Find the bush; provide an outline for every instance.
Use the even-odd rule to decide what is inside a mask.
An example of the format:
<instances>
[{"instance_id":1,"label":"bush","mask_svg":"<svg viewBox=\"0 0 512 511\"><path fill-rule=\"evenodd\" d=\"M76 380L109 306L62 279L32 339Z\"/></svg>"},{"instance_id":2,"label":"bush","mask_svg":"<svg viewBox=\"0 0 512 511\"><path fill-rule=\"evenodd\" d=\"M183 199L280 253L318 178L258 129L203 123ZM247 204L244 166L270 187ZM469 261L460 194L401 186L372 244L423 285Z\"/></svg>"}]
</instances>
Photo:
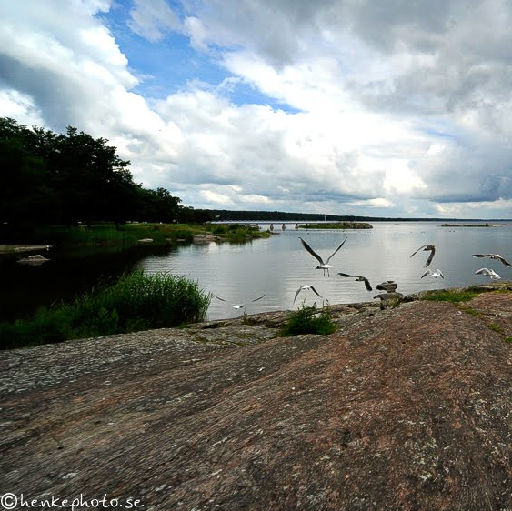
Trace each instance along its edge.
<instances>
[{"instance_id":1,"label":"bush","mask_svg":"<svg viewBox=\"0 0 512 511\"><path fill-rule=\"evenodd\" d=\"M61 342L68 339L125 333L137 330L175 326L204 319L211 297L198 288L197 283L189 281L185 278L166 274L146 275L141 270L123 276L113 285L104 287L97 292L84 295L75 299L73 303L50 309L40 309L32 319L0 324L0 348L5 349L19 346Z\"/></svg>"},{"instance_id":2,"label":"bush","mask_svg":"<svg viewBox=\"0 0 512 511\"><path fill-rule=\"evenodd\" d=\"M290 314L288 321L281 331L281 335L285 336L307 334L328 335L332 333L336 330L336 326L332 321L327 308L323 308L320 313L314 306L305 306Z\"/></svg>"}]
</instances>

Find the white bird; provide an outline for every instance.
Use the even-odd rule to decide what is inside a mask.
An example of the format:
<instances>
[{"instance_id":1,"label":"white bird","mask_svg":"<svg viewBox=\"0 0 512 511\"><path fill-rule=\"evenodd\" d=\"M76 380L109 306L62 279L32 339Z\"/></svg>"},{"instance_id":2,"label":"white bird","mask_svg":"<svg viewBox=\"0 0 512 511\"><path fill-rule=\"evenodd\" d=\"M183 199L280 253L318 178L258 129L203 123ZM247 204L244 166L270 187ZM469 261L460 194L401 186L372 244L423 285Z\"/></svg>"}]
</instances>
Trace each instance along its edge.
<instances>
[{"instance_id":1,"label":"white bird","mask_svg":"<svg viewBox=\"0 0 512 511\"><path fill-rule=\"evenodd\" d=\"M431 253L428 257L425 266L429 266L435 254L435 245L431 244L426 244L428 245L423 245L418 248L410 257L412 257L417 254L416 253L422 249L424 250L422 251L431 251Z\"/></svg>"},{"instance_id":2,"label":"white bird","mask_svg":"<svg viewBox=\"0 0 512 511\"><path fill-rule=\"evenodd\" d=\"M429 267L421 277L422 278L426 277L424 276L440 277L444 279L445 278L443 274L440 269L432 270Z\"/></svg>"},{"instance_id":3,"label":"white bird","mask_svg":"<svg viewBox=\"0 0 512 511\"><path fill-rule=\"evenodd\" d=\"M500 277L493 269L490 269L485 267L476 271L475 274L480 275L488 276L492 279L494 280L501 279L501 275Z\"/></svg>"},{"instance_id":4,"label":"white bird","mask_svg":"<svg viewBox=\"0 0 512 511\"><path fill-rule=\"evenodd\" d=\"M237 304L232 304L232 307L236 309L241 309L246 307L246 304L244 303L235 303ZM263 298L266 295L262 295L250 301L249 303L255 302ZM228 301L216 295L214 295L215 297L221 301L227 302Z\"/></svg>"},{"instance_id":5,"label":"white bird","mask_svg":"<svg viewBox=\"0 0 512 511\"><path fill-rule=\"evenodd\" d=\"M325 277L326 273L329 277L329 270L332 266L328 264L330 260L338 251L344 244L347 240L347 237L327 259L324 264L323 259L319 255L300 237L299 237L305 249L319 261L320 265L319 265L314 268L319 269L323 269Z\"/></svg>"},{"instance_id":6,"label":"white bird","mask_svg":"<svg viewBox=\"0 0 512 511\"><path fill-rule=\"evenodd\" d=\"M489 258L501 261L505 266L512 266L504 257L498 254L473 254L473 257L489 257Z\"/></svg>"},{"instance_id":7,"label":"white bird","mask_svg":"<svg viewBox=\"0 0 512 511\"><path fill-rule=\"evenodd\" d=\"M337 275L344 277L353 277L357 280L355 281L363 281L367 290L368 291L372 291L372 287L369 282L367 278L364 276L360 276L350 275L342 273L337 273Z\"/></svg>"},{"instance_id":8,"label":"white bird","mask_svg":"<svg viewBox=\"0 0 512 511\"><path fill-rule=\"evenodd\" d=\"M297 289L293 303L295 304L296 299L299 293L304 290L312 290L318 297L322 297L316 290L313 285L302 285Z\"/></svg>"}]
</instances>

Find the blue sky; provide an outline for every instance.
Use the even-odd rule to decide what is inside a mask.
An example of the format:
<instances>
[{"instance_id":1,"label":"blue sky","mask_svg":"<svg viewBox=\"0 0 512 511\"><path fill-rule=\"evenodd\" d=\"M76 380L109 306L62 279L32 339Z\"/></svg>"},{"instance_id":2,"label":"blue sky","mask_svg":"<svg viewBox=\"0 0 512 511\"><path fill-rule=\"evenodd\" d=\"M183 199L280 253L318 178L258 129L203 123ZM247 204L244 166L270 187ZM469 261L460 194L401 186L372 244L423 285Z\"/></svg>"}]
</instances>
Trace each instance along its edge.
<instances>
[{"instance_id":1,"label":"blue sky","mask_svg":"<svg viewBox=\"0 0 512 511\"><path fill-rule=\"evenodd\" d=\"M480 218L512 218L512 66L512 6L498 0L484 0L469 11L465 0L391 1L378 5L371 1L328 0L322 3L300 0L56 0L50 2L26 1L0 3L0 115L10 115L25 124L43 125L59 132L70 124L93 135L108 138L129 161L136 180L150 187L163 186L194 207L277 210L362 215Z\"/></svg>"}]
</instances>

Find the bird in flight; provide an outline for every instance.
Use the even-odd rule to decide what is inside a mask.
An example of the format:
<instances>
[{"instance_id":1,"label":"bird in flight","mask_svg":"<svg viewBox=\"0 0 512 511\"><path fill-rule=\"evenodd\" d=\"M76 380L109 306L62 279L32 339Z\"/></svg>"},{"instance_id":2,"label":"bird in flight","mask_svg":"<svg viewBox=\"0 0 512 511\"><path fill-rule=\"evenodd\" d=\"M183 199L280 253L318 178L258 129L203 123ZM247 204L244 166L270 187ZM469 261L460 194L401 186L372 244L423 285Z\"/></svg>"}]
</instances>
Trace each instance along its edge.
<instances>
[{"instance_id":1,"label":"bird in flight","mask_svg":"<svg viewBox=\"0 0 512 511\"><path fill-rule=\"evenodd\" d=\"M494 280L501 279L501 275L500 277L493 269L490 269L485 267L476 271L475 274L480 275L488 276L492 279Z\"/></svg>"},{"instance_id":2,"label":"bird in flight","mask_svg":"<svg viewBox=\"0 0 512 511\"><path fill-rule=\"evenodd\" d=\"M309 285L303 285L299 287L296 292L294 301L293 303L295 304L296 299L299 293L304 290L312 290L318 297L322 297L321 294L320 296L314 287L315 286Z\"/></svg>"},{"instance_id":3,"label":"bird in flight","mask_svg":"<svg viewBox=\"0 0 512 511\"><path fill-rule=\"evenodd\" d=\"M489 257L489 258L501 261L505 266L512 266L504 257L498 254L473 254L473 257Z\"/></svg>"},{"instance_id":4,"label":"bird in flight","mask_svg":"<svg viewBox=\"0 0 512 511\"><path fill-rule=\"evenodd\" d=\"M432 270L429 267L421 277L422 278L426 277L424 276L440 277L444 279L445 278L443 274L440 269Z\"/></svg>"},{"instance_id":5,"label":"bird in flight","mask_svg":"<svg viewBox=\"0 0 512 511\"><path fill-rule=\"evenodd\" d=\"M423 245L418 248L410 257L413 257L418 252L423 249L423 251L431 251L431 252L427 259L425 266L429 266L435 254L435 245L431 244L426 244L428 245Z\"/></svg>"},{"instance_id":6,"label":"bird in flight","mask_svg":"<svg viewBox=\"0 0 512 511\"><path fill-rule=\"evenodd\" d=\"M328 264L330 260L338 251L344 244L347 241L347 237L327 259L324 264L323 259L300 237L299 237L305 249L313 256L317 259L320 264L314 268L319 269L323 269L325 275L329 276L329 270L332 266Z\"/></svg>"},{"instance_id":7,"label":"bird in flight","mask_svg":"<svg viewBox=\"0 0 512 511\"><path fill-rule=\"evenodd\" d=\"M235 303L237 304L232 304L232 307L236 309L241 309L246 307L246 304L244 303ZM255 302L263 298L266 295L262 295L250 301L249 303ZM219 300L225 302L227 302L228 301L216 295L213 295Z\"/></svg>"},{"instance_id":8,"label":"bird in flight","mask_svg":"<svg viewBox=\"0 0 512 511\"><path fill-rule=\"evenodd\" d=\"M344 277L354 277L356 281L363 281L367 290L368 291L372 291L372 287L369 282L367 278L364 276L360 276L350 275L342 273L337 273L337 275Z\"/></svg>"}]
</instances>

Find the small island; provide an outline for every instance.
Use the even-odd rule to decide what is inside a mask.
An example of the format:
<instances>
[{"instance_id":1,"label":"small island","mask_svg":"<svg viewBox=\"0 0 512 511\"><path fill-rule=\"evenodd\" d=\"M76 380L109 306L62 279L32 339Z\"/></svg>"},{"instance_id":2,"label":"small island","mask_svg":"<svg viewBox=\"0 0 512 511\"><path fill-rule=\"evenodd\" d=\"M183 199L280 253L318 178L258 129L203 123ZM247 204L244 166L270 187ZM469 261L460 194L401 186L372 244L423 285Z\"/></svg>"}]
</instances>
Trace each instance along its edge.
<instances>
[{"instance_id":1,"label":"small island","mask_svg":"<svg viewBox=\"0 0 512 511\"><path fill-rule=\"evenodd\" d=\"M487 223L483 224L470 224L444 223L446 224L441 224L442 227L496 227L496 225Z\"/></svg>"},{"instance_id":2,"label":"small island","mask_svg":"<svg viewBox=\"0 0 512 511\"><path fill-rule=\"evenodd\" d=\"M370 229L374 227L370 224L362 222L337 222L335 223L311 224L301 224L297 225L298 228L309 229Z\"/></svg>"}]
</instances>

